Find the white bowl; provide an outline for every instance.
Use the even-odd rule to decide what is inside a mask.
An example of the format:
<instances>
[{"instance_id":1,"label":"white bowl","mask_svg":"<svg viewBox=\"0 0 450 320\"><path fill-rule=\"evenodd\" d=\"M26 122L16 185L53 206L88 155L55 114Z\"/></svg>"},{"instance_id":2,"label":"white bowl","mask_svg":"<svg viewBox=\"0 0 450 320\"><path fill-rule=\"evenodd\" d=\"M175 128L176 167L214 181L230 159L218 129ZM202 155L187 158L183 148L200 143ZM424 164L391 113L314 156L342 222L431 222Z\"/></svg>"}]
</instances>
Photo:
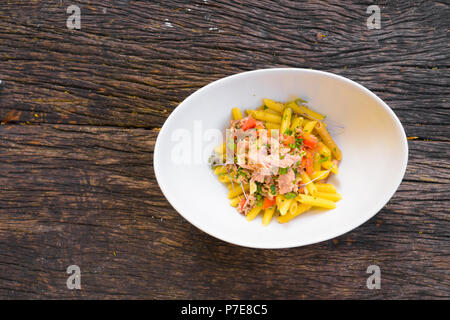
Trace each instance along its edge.
<instances>
[{"instance_id":1,"label":"white bowl","mask_svg":"<svg viewBox=\"0 0 450 320\"><path fill-rule=\"evenodd\" d=\"M407 140L402 125L388 105L366 88L346 78L326 72L305 69L283 68L259 70L237 74L215 81L195 92L180 104L169 117L159 133L154 150L154 168L157 180L165 196L174 208L186 219L198 228L219 239L242 246L257 248L286 248L312 244L339 236L357 227L374 216L392 197L402 180L407 164L408 153ZM275 218L267 228L261 225L261 217L249 222L229 204L226 187L219 182L207 163L207 159L218 141L198 141L201 135L205 138L213 136L218 129L222 135L228 126L232 108L253 109L261 105L263 97L285 102L294 96L305 99L312 109L328 116L326 120L343 155L338 174L330 180L337 188L343 199L337 203L337 209L327 211L317 210L300 215L287 224L279 224ZM178 163L183 159L176 154L185 154L184 163ZM344 129L336 128L344 125Z\"/></svg>"}]
</instances>

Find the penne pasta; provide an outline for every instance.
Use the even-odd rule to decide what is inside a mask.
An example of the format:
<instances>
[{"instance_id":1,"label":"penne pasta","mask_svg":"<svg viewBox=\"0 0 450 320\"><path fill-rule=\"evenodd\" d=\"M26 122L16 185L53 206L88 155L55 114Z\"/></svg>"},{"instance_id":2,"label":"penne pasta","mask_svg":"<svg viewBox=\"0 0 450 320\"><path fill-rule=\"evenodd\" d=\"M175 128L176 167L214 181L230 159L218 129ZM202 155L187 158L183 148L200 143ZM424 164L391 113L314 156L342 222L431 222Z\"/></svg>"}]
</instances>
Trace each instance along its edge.
<instances>
[{"instance_id":1,"label":"penne pasta","mask_svg":"<svg viewBox=\"0 0 450 320\"><path fill-rule=\"evenodd\" d=\"M285 108L283 112L282 119L280 127L280 132L281 134L285 134L285 131L290 128L292 112L292 109L290 108Z\"/></svg>"},{"instance_id":2,"label":"penne pasta","mask_svg":"<svg viewBox=\"0 0 450 320\"><path fill-rule=\"evenodd\" d=\"M225 154L226 152L226 144L224 143L218 146L214 149L214 152L218 154Z\"/></svg>"},{"instance_id":3,"label":"penne pasta","mask_svg":"<svg viewBox=\"0 0 450 320\"><path fill-rule=\"evenodd\" d=\"M281 116L281 113L278 112L274 110L267 108L263 110L264 112L277 115L280 116Z\"/></svg>"},{"instance_id":4,"label":"penne pasta","mask_svg":"<svg viewBox=\"0 0 450 320\"><path fill-rule=\"evenodd\" d=\"M247 113L256 119L261 121L265 121L274 123L281 124L281 117L282 116L269 113L263 111L255 110L247 110Z\"/></svg>"},{"instance_id":5,"label":"penne pasta","mask_svg":"<svg viewBox=\"0 0 450 320\"><path fill-rule=\"evenodd\" d=\"M314 182L311 182L311 180L307 173L303 171L300 174L300 175L302 179L302 184L305 184L306 186L306 188L310 194L315 194L313 193L317 192L317 188L315 186Z\"/></svg>"},{"instance_id":6,"label":"penne pasta","mask_svg":"<svg viewBox=\"0 0 450 320\"><path fill-rule=\"evenodd\" d=\"M326 128L323 124L322 122L318 122L315 127L317 132L320 136L322 138L323 142L331 151L333 155L337 160L341 160L342 158L342 153L340 149L339 149Z\"/></svg>"},{"instance_id":7,"label":"penne pasta","mask_svg":"<svg viewBox=\"0 0 450 320\"><path fill-rule=\"evenodd\" d=\"M311 179L312 179L316 181L324 180L325 179L329 176L329 172L325 171L317 171L312 174ZM318 180L315 180L316 179Z\"/></svg>"},{"instance_id":8,"label":"penne pasta","mask_svg":"<svg viewBox=\"0 0 450 320\"><path fill-rule=\"evenodd\" d=\"M242 199L243 198L239 196L237 197L236 197L230 200L230 205L233 207L239 206L237 205L240 203Z\"/></svg>"},{"instance_id":9,"label":"penne pasta","mask_svg":"<svg viewBox=\"0 0 450 320\"><path fill-rule=\"evenodd\" d=\"M246 217L247 221L251 221L259 214L262 209L262 207L257 205L251 209L247 214Z\"/></svg>"},{"instance_id":10,"label":"penne pasta","mask_svg":"<svg viewBox=\"0 0 450 320\"><path fill-rule=\"evenodd\" d=\"M327 170L331 168L331 172L335 174L338 174L338 166L332 161L329 160L327 161L322 162L321 166Z\"/></svg>"},{"instance_id":11,"label":"penne pasta","mask_svg":"<svg viewBox=\"0 0 450 320\"><path fill-rule=\"evenodd\" d=\"M232 109L232 116L234 120L239 120L243 119L243 117L242 113L240 109L235 107L235 108Z\"/></svg>"},{"instance_id":12,"label":"penne pasta","mask_svg":"<svg viewBox=\"0 0 450 320\"><path fill-rule=\"evenodd\" d=\"M322 156L331 160L331 153L330 149L326 146L325 145L324 143L320 141L317 145L318 151Z\"/></svg>"},{"instance_id":13,"label":"penne pasta","mask_svg":"<svg viewBox=\"0 0 450 320\"><path fill-rule=\"evenodd\" d=\"M222 183L227 184L227 183L231 183L231 177L227 174L223 174L218 176L218 180Z\"/></svg>"},{"instance_id":14,"label":"penne pasta","mask_svg":"<svg viewBox=\"0 0 450 320\"><path fill-rule=\"evenodd\" d=\"M235 190L230 190L228 196L229 199L235 198L237 196L243 194L243 192L242 187L238 184L237 184L234 189ZM242 186L246 193L247 192L249 191L250 186L251 185L247 184Z\"/></svg>"},{"instance_id":15,"label":"penne pasta","mask_svg":"<svg viewBox=\"0 0 450 320\"><path fill-rule=\"evenodd\" d=\"M320 153L316 152L313 157L313 167L315 171L319 171L320 170L322 165L321 164L321 158Z\"/></svg>"},{"instance_id":16,"label":"penne pasta","mask_svg":"<svg viewBox=\"0 0 450 320\"><path fill-rule=\"evenodd\" d=\"M275 123L268 122L264 122L264 124L267 130L275 129L279 129L280 125Z\"/></svg>"},{"instance_id":17,"label":"penne pasta","mask_svg":"<svg viewBox=\"0 0 450 320\"><path fill-rule=\"evenodd\" d=\"M263 100L265 105L266 106L270 109L276 111L281 114L283 111L285 107L282 103L276 102L270 99L265 99Z\"/></svg>"},{"instance_id":18,"label":"penne pasta","mask_svg":"<svg viewBox=\"0 0 450 320\"><path fill-rule=\"evenodd\" d=\"M275 206L265 209L264 214L262 220L262 224L265 226L269 224L272 218L276 208L275 209Z\"/></svg>"},{"instance_id":19,"label":"penne pasta","mask_svg":"<svg viewBox=\"0 0 450 320\"><path fill-rule=\"evenodd\" d=\"M300 105L295 102L294 102L289 105L294 111L300 115L303 115L309 119L319 121L324 119L325 117L322 115L310 109L304 104L300 104Z\"/></svg>"},{"instance_id":20,"label":"penne pasta","mask_svg":"<svg viewBox=\"0 0 450 320\"><path fill-rule=\"evenodd\" d=\"M299 194L297 197L297 199L300 203L313 206L321 207L322 208L333 209L337 206L336 205L333 201L321 198L314 196Z\"/></svg>"},{"instance_id":21,"label":"penne pasta","mask_svg":"<svg viewBox=\"0 0 450 320\"><path fill-rule=\"evenodd\" d=\"M219 166L215 167L213 173L214 171L215 176L216 175L222 174L227 172L226 167L224 166Z\"/></svg>"},{"instance_id":22,"label":"penne pasta","mask_svg":"<svg viewBox=\"0 0 450 320\"><path fill-rule=\"evenodd\" d=\"M335 187L331 184L325 183L317 183L316 185L317 191L321 192L330 193L337 193L337 191Z\"/></svg>"},{"instance_id":23,"label":"penne pasta","mask_svg":"<svg viewBox=\"0 0 450 320\"><path fill-rule=\"evenodd\" d=\"M295 213L297 210L298 206L298 202L295 200L294 199L291 203L289 208L288 211L289 214L295 214Z\"/></svg>"},{"instance_id":24,"label":"penne pasta","mask_svg":"<svg viewBox=\"0 0 450 320\"><path fill-rule=\"evenodd\" d=\"M295 129L301 126L304 120L304 118L297 116L292 120L290 129L293 131L295 131Z\"/></svg>"},{"instance_id":25,"label":"penne pasta","mask_svg":"<svg viewBox=\"0 0 450 320\"><path fill-rule=\"evenodd\" d=\"M314 121L310 121L304 125L303 130L306 133L312 133L313 130L317 122L317 121L312 120Z\"/></svg>"},{"instance_id":26,"label":"penne pasta","mask_svg":"<svg viewBox=\"0 0 450 320\"><path fill-rule=\"evenodd\" d=\"M295 199L287 199L283 197L283 199L278 207L278 209L281 215L285 215L288 212L289 208L294 200Z\"/></svg>"},{"instance_id":27,"label":"penne pasta","mask_svg":"<svg viewBox=\"0 0 450 320\"><path fill-rule=\"evenodd\" d=\"M315 196L316 196L319 198L321 198L333 201L334 202L336 202L342 199L342 197L340 194L336 193L330 193L320 192L316 192Z\"/></svg>"},{"instance_id":28,"label":"penne pasta","mask_svg":"<svg viewBox=\"0 0 450 320\"><path fill-rule=\"evenodd\" d=\"M283 216L279 216L277 219L279 223L286 223L288 222L297 216L309 210L311 207L310 205L300 204L299 204L295 213L290 213Z\"/></svg>"}]
</instances>

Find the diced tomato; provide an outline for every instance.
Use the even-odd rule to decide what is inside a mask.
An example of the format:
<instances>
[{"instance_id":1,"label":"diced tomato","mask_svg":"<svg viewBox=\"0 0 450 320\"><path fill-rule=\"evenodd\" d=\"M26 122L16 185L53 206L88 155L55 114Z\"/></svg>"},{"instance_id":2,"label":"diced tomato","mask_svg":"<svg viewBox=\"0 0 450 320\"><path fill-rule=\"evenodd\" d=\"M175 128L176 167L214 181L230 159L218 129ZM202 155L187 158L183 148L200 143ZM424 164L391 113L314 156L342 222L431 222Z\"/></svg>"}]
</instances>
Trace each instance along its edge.
<instances>
[{"instance_id":1,"label":"diced tomato","mask_svg":"<svg viewBox=\"0 0 450 320\"><path fill-rule=\"evenodd\" d=\"M284 135L284 139L283 144L287 146L287 145L292 144L296 143L295 142L295 138L292 136Z\"/></svg>"},{"instance_id":2,"label":"diced tomato","mask_svg":"<svg viewBox=\"0 0 450 320\"><path fill-rule=\"evenodd\" d=\"M262 209L266 209L271 207L276 204L276 199L274 196L271 201L270 197L269 199L267 196L264 200L263 204Z\"/></svg>"},{"instance_id":3,"label":"diced tomato","mask_svg":"<svg viewBox=\"0 0 450 320\"><path fill-rule=\"evenodd\" d=\"M313 149L315 148L318 142L317 138L315 136L311 135L305 135L303 142L305 146L309 147Z\"/></svg>"},{"instance_id":4,"label":"diced tomato","mask_svg":"<svg viewBox=\"0 0 450 320\"><path fill-rule=\"evenodd\" d=\"M246 131L247 130L255 127L256 125L256 120L251 117L250 117L245 121L243 122L241 126L242 130Z\"/></svg>"},{"instance_id":5,"label":"diced tomato","mask_svg":"<svg viewBox=\"0 0 450 320\"><path fill-rule=\"evenodd\" d=\"M246 200L244 197L240 202L239 207L240 207L240 211L242 211L245 204Z\"/></svg>"},{"instance_id":6,"label":"diced tomato","mask_svg":"<svg viewBox=\"0 0 450 320\"><path fill-rule=\"evenodd\" d=\"M303 159L307 159L305 161L305 166L306 172L308 175L312 175L314 173L313 160L312 153L308 152L307 151L306 157Z\"/></svg>"}]
</instances>

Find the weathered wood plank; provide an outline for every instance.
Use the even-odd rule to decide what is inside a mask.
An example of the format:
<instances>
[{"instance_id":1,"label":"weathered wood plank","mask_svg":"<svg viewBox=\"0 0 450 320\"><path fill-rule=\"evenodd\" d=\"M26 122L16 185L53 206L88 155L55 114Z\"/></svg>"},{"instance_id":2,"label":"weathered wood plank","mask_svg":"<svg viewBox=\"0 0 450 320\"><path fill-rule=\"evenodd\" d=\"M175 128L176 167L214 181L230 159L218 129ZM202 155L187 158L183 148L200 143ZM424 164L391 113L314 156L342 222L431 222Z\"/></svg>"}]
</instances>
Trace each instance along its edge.
<instances>
[{"instance_id":1,"label":"weathered wood plank","mask_svg":"<svg viewBox=\"0 0 450 320\"><path fill-rule=\"evenodd\" d=\"M78 297L83 298L250 298L298 299L307 298L445 298L450 296L448 219L449 185L448 142L410 141L410 160L405 180L389 204L374 218L355 230L336 239L310 246L286 250L256 250L234 246L215 239L198 230L178 215L167 203L156 184L152 164L153 148L157 133L151 130L88 126L54 125L0 125L0 184L3 188L0 197L0 296L6 298ZM70 263L80 265L82 272L82 290L74 292L65 287L66 275L65 270ZM374 292L366 288L366 268L373 263L382 268L382 290Z\"/></svg>"},{"instance_id":2,"label":"weathered wood plank","mask_svg":"<svg viewBox=\"0 0 450 320\"><path fill-rule=\"evenodd\" d=\"M78 1L82 17L82 30L70 31L65 25L68 15L65 10L71 2L63 1L32 2L26 4L10 1L0 9L0 39L4 45L0 47L0 77L7 81L0 103L0 119L13 109L23 111L19 120L23 122L85 124L151 128L160 127L169 113L188 95L209 82L230 74L253 69L271 67L295 67L314 68L337 73L359 82L372 90L389 103L406 126L408 133L427 139L447 139L449 105L447 87L449 80L448 64L450 52L446 39L449 10L447 5L435 1L380 3L383 27L379 30L367 30L366 23L368 2L342 6L339 1L284 1L276 2L264 0L251 2L201 1L185 3L178 1L127 1L108 3L97 1Z\"/></svg>"},{"instance_id":3,"label":"weathered wood plank","mask_svg":"<svg viewBox=\"0 0 450 320\"><path fill-rule=\"evenodd\" d=\"M0 120L12 120L0 128L0 298L276 298L450 298L448 215L449 197L449 49L447 38L450 13L447 3L436 1L380 1L382 29L368 31L366 9L373 1L343 4L339 1L127 1L78 0L82 17L82 30L71 31L66 28L67 8L72 1L22 1L12 0L0 6L0 79L5 80L5 86L0 93ZM299 67L325 70L345 76L371 89L391 106L405 126L407 135L419 137L410 141L410 160L404 181L391 201L377 216L355 230L336 239L311 246L286 250L255 250L233 246L202 233L179 216L167 202L156 184L152 164L153 148L157 133L148 129L160 127L171 111L188 95L209 82L238 72L267 67ZM66 266L77 263L82 269L82 291L71 291L66 288ZM366 290L366 267L375 263L382 268L382 291Z\"/></svg>"}]
</instances>

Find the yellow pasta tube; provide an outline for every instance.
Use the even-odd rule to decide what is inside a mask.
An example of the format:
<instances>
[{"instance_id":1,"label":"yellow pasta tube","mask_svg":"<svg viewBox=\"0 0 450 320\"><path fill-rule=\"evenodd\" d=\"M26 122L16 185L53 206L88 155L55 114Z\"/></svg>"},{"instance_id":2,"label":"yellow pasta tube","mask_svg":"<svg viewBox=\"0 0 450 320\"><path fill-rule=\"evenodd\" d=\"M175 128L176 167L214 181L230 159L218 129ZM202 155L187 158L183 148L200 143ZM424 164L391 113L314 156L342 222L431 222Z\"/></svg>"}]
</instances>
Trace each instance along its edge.
<instances>
[{"instance_id":1,"label":"yellow pasta tube","mask_svg":"<svg viewBox=\"0 0 450 320\"><path fill-rule=\"evenodd\" d=\"M231 177L227 174L223 174L218 176L218 180L222 183L231 183Z\"/></svg>"},{"instance_id":2,"label":"yellow pasta tube","mask_svg":"<svg viewBox=\"0 0 450 320\"><path fill-rule=\"evenodd\" d=\"M327 157L331 160L331 152L329 148L322 142L318 142L317 147L319 152L322 156Z\"/></svg>"},{"instance_id":3,"label":"yellow pasta tube","mask_svg":"<svg viewBox=\"0 0 450 320\"><path fill-rule=\"evenodd\" d=\"M305 212L311 208L311 206L309 205L303 204L299 204L295 213L293 213L293 214L289 212L289 213L283 216L279 216L277 219L279 223L286 223L288 222L297 216Z\"/></svg>"},{"instance_id":4,"label":"yellow pasta tube","mask_svg":"<svg viewBox=\"0 0 450 320\"><path fill-rule=\"evenodd\" d=\"M262 224L265 226L269 224L272 218L275 211L275 206L272 206L272 207L265 209L264 214L262 220Z\"/></svg>"},{"instance_id":5,"label":"yellow pasta tube","mask_svg":"<svg viewBox=\"0 0 450 320\"><path fill-rule=\"evenodd\" d=\"M318 121L309 121L308 123L304 125L303 131L307 133L312 133L313 130L317 122Z\"/></svg>"},{"instance_id":6,"label":"yellow pasta tube","mask_svg":"<svg viewBox=\"0 0 450 320\"><path fill-rule=\"evenodd\" d=\"M338 168L337 163L329 160L327 161L322 162L322 167L328 170L328 169L332 168L331 171L333 173L337 175L338 173Z\"/></svg>"},{"instance_id":7,"label":"yellow pasta tube","mask_svg":"<svg viewBox=\"0 0 450 320\"><path fill-rule=\"evenodd\" d=\"M307 173L304 171L303 170L300 174L301 178L302 178L302 182L303 184L307 184L306 187L310 194L314 194L317 190L316 186L315 186L314 182L311 182L311 180Z\"/></svg>"},{"instance_id":8,"label":"yellow pasta tube","mask_svg":"<svg viewBox=\"0 0 450 320\"><path fill-rule=\"evenodd\" d=\"M234 120L239 120L243 119L243 116L241 110L238 108L236 107L232 109L232 115Z\"/></svg>"},{"instance_id":9,"label":"yellow pasta tube","mask_svg":"<svg viewBox=\"0 0 450 320\"><path fill-rule=\"evenodd\" d=\"M296 199L301 203L303 204L320 207L329 209L333 209L336 208L336 204L333 201L321 198L314 196L299 194Z\"/></svg>"},{"instance_id":10,"label":"yellow pasta tube","mask_svg":"<svg viewBox=\"0 0 450 320\"><path fill-rule=\"evenodd\" d=\"M303 104L299 105L295 102L291 102L288 106L292 108L294 112L299 113L297 114L303 115L310 119L315 120L323 120L325 117L322 115L310 109Z\"/></svg>"},{"instance_id":11,"label":"yellow pasta tube","mask_svg":"<svg viewBox=\"0 0 450 320\"><path fill-rule=\"evenodd\" d=\"M314 153L313 160L313 165L314 171L319 171L321 168L321 163L319 162L321 158L320 153L316 153L318 152Z\"/></svg>"},{"instance_id":12,"label":"yellow pasta tube","mask_svg":"<svg viewBox=\"0 0 450 320\"><path fill-rule=\"evenodd\" d=\"M216 147L215 146L214 152L218 154L225 154L226 152L226 144L224 143L220 145Z\"/></svg>"},{"instance_id":13,"label":"yellow pasta tube","mask_svg":"<svg viewBox=\"0 0 450 320\"><path fill-rule=\"evenodd\" d=\"M288 214L294 214L297 210L298 206L298 202L295 200L293 200L290 205L289 209L288 210Z\"/></svg>"},{"instance_id":14,"label":"yellow pasta tube","mask_svg":"<svg viewBox=\"0 0 450 320\"><path fill-rule=\"evenodd\" d=\"M264 110L265 109L265 105L264 104L262 105L255 110Z\"/></svg>"},{"instance_id":15,"label":"yellow pasta tube","mask_svg":"<svg viewBox=\"0 0 450 320\"><path fill-rule=\"evenodd\" d=\"M291 121L292 111L292 109L290 108L285 108L283 112L282 119L280 127L280 133L283 134L284 134L287 129L289 129Z\"/></svg>"},{"instance_id":16,"label":"yellow pasta tube","mask_svg":"<svg viewBox=\"0 0 450 320\"><path fill-rule=\"evenodd\" d=\"M330 173L324 170L320 170L322 171L315 171L311 176L312 179L317 179L318 181L323 180L327 178L329 174Z\"/></svg>"},{"instance_id":17,"label":"yellow pasta tube","mask_svg":"<svg viewBox=\"0 0 450 320\"><path fill-rule=\"evenodd\" d=\"M239 183L238 185L235 186L234 190L230 190L228 196L229 199L235 198L237 196L243 194L243 192L242 188ZM247 184L243 186L243 187L246 192L249 190L249 184Z\"/></svg>"},{"instance_id":18,"label":"yellow pasta tube","mask_svg":"<svg viewBox=\"0 0 450 320\"><path fill-rule=\"evenodd\" d=\"M218 166L216 167L215 167L213 172L214 172L215 175L223 174L223 173L227 172L226 169L226 167L224 166Z\"/></svg>"},{"instance_id":19,"label":"yellow pasta tube","mask_svg":"<svg viewBox=\"0 0 450 320\"><path fill-rule=\"evenodd\" d=\"M320 136L323 142L331 151L333 155L337 160L341 160L342 158L342 153L334 141L326 128L323 124L322 122L318 122L315 127L317 132Z\"/></svg>"},{"instance_id":20,"label":"yellow pasta tube","mask_svg":"<svg viewBox=\"0 0 450 320\"><path fill-rule=\"evenodd\" d=\"M337 191L335 187L331 184L323 183L317 183L316 185L317 191L321 192L330 193L337 193Z\"/></svg>"},{"instance_id":21,"label":"yellow pasta tube","mask_svg":"<svg viewBox=\"0 0 450 320\"><path fill-rule=\"evenodd\" d=\"M236 197L230 200L230 205L233 207L239 206L238 205L242 199L243 198L239 196L237 197Z\"/></svg>"},{"instance_id":22,"label":"yellow pasta tube","mask_svg":"<svg viewBox=\"0 0 450 320\"><path fill-rule=\"evenodd\" d=\"M281 116L281 113L278 112L274 110L267 108L263 110L265 111L264 112L277 115L280 116Z\"/></svg>"},{"instance_id":23,"label":"yellow pasta tube","mask_svg":"<svg viewBox=\"0 0 450 320\"><path fill-rule=\"evenodd\" d=\"M297 128L301 126L303 122L304 119L301 117L298 116L296 117L292 120L290 129L293 131Z\"/></svg>"},{"instance_id":24,"label":"yellow pasta tube","mask_svg":"<svg viewBox=\"0 0 450 320\"><path fill-rule=\"evenodd\" d=\"M268 128L268 130L275 129L279 129L280 125L275 123L268 122L264 122L264 124L267 130Z\"/></svg>"},{"instance_id":25,"label":"yellow pasta tube","mask_svg":"<svg viewBox=\"0 0 450 320\"><path fill-rule=\"evenodd\" d=\"M247 114L251 115L256 119L261 121L265 121L274 123L281 124L281 117L282 116L273 114L258 110L246 110Z\"/></svg>"},{"instance_id":26,"label":"yellow pasta tube","mask_svg":"<svg viewBox=\"0 0 450 320\"><path fill-rule=\"evenodd\" d=\"M285 107L282 103L276 102L270 99L263 99L265 106L266 106L270 109L271 109L280 113L282 113Z\"/></svg>"},{"instance_id":27,"label":"yellow pasta tube","mask_svg":"<svg viewBox=\"0 0 450 320\"><path fill-rule=\"evenodd\" d=\"M320 192L316 192L315 196L316 196L319 198L321 198L333 201L334 202L336 202L342 199L342 197L340 194L336 193L330 193Z\"/></svg>"},{"instance_id":28,"label":"yellow pasta tube","mask_svg":"<svg viewBox=\"0 0 450 320\"><path fill-rule=\"evenodd\" d=\"M262 209L262 207L257 205L256 206L249 210L249 211L246 216L246 220L248 221L252 221L259 213Z\"/></svg>"},{"instance_id":29,"label":"yellow pasta tube","mask_svg":"<svg viewBox=\"0 0 450 320\"><path fill-rule=\"evenodd\" d=\"M295 199L287 199L283 197L279 206L278 209L281 215L285 215L288 212L289 208L294 200Z\"/></svg>"},{"instance_id":30,"label":"yellow pasta tube","mask_svg":"<svg viewBox=\"0 0 450 320\"><path fill-rule=\"evenodd\" d=\"M279 208L283 199L284 199L284 196L282 195L277 195L275 198L276 202L276 206Z\"/></svg>"}]
</instances>

